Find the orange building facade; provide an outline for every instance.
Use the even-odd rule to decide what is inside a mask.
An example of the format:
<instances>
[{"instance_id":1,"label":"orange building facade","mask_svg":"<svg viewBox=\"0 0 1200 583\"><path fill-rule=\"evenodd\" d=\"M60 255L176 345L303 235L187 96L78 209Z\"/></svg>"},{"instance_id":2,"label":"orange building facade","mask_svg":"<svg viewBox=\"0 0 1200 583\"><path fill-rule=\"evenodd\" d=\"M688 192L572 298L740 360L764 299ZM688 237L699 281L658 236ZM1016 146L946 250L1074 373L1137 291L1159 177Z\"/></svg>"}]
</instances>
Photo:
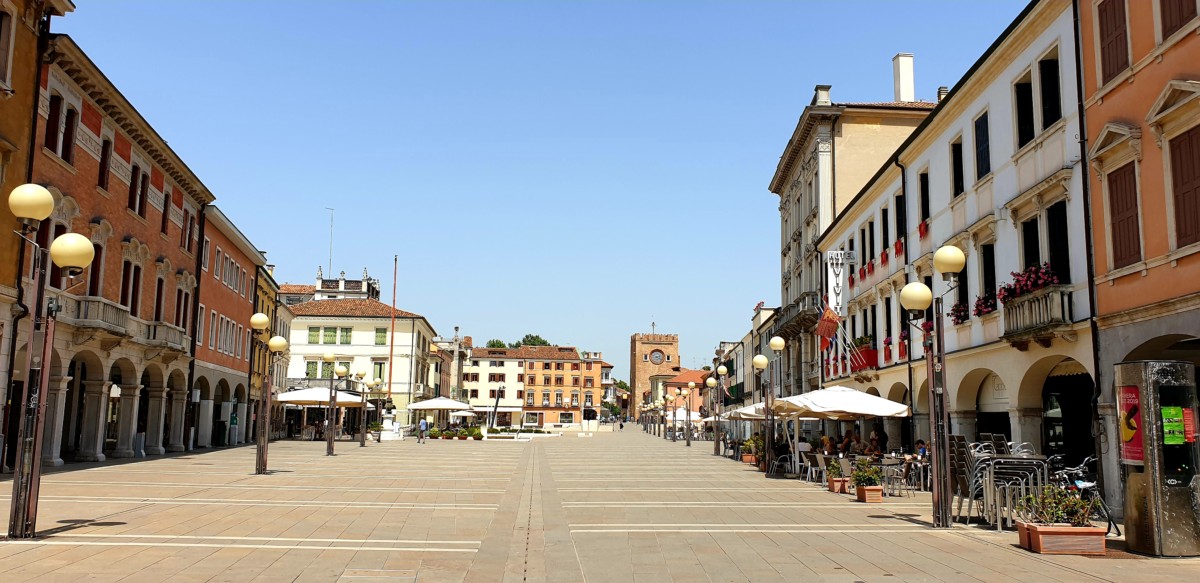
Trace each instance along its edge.
<instances>
[{"instance_id":1,"label":"orange building facade","mask_svg":"<svg viewBox=\"0 0 1200 583\"><path fill-rule=\"evenodd\" d=\"M1120 480L1116 461L1119 439L1113 381L1113 364L1128 360L1164 359L1200 362L1200 246L1200 36L1200 4L1195 0L1084 0L1079 3L1084 101L1087 130L1098 336L1098 377L1101 451L1112 452L1103 467L1108 500L1120 500Z\"/></svg>"}]
</instances>

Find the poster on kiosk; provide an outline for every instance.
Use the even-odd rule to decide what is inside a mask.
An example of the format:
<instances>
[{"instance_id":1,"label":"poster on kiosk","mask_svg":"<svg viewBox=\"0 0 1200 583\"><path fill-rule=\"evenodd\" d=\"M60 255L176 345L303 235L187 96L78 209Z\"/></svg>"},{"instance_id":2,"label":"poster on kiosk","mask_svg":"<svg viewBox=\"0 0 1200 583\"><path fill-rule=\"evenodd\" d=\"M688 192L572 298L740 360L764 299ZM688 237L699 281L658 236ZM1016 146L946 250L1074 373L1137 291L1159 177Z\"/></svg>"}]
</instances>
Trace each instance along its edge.
<instances>
[{"instance_id":1,"label":"poster on kiosk","mask_svg":"<svg viewBox=\"0 0 1200 583\"><path fill-rule=\"evenodd\" d=\"M1200 443L1197 439L1197 393L1195 367L1192 363L1175 361L1138 361L1115 364L1116 396L1119 416L1120 458L1125 487L1124 508L1127 547L1132 551L1155 556L1200 556L1200 475L1196 472L1200 461Z\"/></svg>"}]
</instances>

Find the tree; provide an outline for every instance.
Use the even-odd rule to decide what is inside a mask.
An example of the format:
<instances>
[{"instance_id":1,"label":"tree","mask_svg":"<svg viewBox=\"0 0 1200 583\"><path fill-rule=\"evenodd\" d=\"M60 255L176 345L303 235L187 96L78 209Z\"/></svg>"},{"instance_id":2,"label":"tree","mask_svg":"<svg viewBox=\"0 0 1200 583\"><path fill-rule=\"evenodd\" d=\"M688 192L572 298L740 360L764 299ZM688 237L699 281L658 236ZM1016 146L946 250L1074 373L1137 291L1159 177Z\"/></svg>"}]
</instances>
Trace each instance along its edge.
<instances>
[{"instance_id":1,"label":"tree","mask_svg":"<svg viewBox=\"0 0 1200 583\"><path fill-rule=\"evenodd\" d=\"M499 339L492 339L487 341L486 348L506 348L508 347L504 341Z\"/></svg>"},{"instance_id":2,"label":"tree","mask_svg":"<svg viewBox=\"0 0 1200 583\"><path fill-rule=\"evenodd\" d=\"M514 343L507 345L511 348L517 348L523 345L536 346L550 346L550 343L539 335L533 334L526 334L522 339Z\"/></svg>"},{"instance_id":3,"label":"tree","mask_svg":"<svg viewBox=\"0 0 1200 583\"><path fill-rule=\"evenodd\" d=\"M618 389L629 391L629 385L625 381L621 380L615 380L614 386Z\"/></svg>"}]
</instances>

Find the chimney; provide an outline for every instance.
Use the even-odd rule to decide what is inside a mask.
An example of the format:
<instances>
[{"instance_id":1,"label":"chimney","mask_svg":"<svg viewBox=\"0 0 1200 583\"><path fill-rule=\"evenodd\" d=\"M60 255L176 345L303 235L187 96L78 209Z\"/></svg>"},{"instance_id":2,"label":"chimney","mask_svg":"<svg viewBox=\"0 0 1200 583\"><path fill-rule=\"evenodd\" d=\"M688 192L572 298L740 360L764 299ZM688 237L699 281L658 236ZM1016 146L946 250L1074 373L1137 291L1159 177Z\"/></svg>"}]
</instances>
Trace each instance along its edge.
<instances>
[{"instance_id":1,"label":"chimney","mask_svg":"<svg viewBox=\"0 0 1200 583\"><path fill-rule=\"evenodd\" d=\"M913 55L910 53L899 53L893 57L894 89L894 101L899 102L915 102L913 63Z\"/></svg>"},{"instance_id":2,"label":"chimney","mask_svg":"<svg viewBox=\"0 0 1200 583\"><path fill-rule=\"evenodd\" d=\"M939 103L945 98L948 93L948 87L944 86L940 86L937 90L937 100Z\"/></svg>"},{"instance_id":3,"label":"chimney","mask_svg":"<svg viewBox=\"0 0 1200 583\"><path fill-rule=\"evenodd\" d=\"M817 85L815 88L815 95L813 105L822 106L827 106L831 105L830 96L831 85Z\"/></svg>"}]
</instances>

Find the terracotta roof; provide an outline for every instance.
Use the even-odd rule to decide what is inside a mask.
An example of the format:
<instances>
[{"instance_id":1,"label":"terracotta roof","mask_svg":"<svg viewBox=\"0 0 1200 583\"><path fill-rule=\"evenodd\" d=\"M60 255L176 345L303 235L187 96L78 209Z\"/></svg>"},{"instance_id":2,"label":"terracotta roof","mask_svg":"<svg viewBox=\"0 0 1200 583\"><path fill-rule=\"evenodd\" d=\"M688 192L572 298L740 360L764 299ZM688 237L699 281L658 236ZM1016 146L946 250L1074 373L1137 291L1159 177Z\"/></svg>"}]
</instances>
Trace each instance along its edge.
<instances>
[{"instance_id":1,"label":"terracotta roof","mask_svg":"<svg viewBox=\"0 0 1200 583\"><path fill-rule=\"evenodd\" d=\"M709 371L701 370L685 370L676 376L666 381L667 385L681 385L686 386L688 382L695 382L698 387L704 386L704 382L710 373Z\"/></svg>"},{"instance_id":2,"label":"terracotta roof","mask_svg":"<svg viewBox=\"0 0 1200 583\"><path fill-rule=\"evenodd\" d=\"M393 312L391 307L377 300L365 299L326 299L305 302L292 306L292 310L296 316L366 317L373 317L390 318ZM396 317L407 318L422 318L422 316L398 309L394 312Z\"/></svg>"},{"instance_id":3,"label":"terracotta roof","mask_svg":"<svg viewBox=\"0 0 1200 583\"><path fill-rule=\"evenodd\" d=\"M612 368L615 366L611 364L604 361L601 361L601 367L604 368Z\"/></svg>"},{"instance_id":4,"label":"terracotta roof","mask_svg":"<svg viewBox=\"0 0 1200 583\"><path fill-rule=\"evenodd\" d=\"M911 102L858 102L840 103L835 105L850 107L872 107L883 108L906 109L931 110L938 105L935 102L913 101Z\"/></svg>"},{"instance_id":5,"label":"terracotta roof","mask_svg":"<svg viewBox=\"0 0 1200 583\"><path fill-rule=\"evenodd\" d=\"M575 347L553 346L534 346L524 345L517 348L475 348L472 353L472 358L488 358L530 360L579 360L579 355Z\"/></svg>"},{"instance_id":6,"label":"terracotta roof","mask_svg":"<svg viewBox=\"0 0 1200 583\"><path fill-rule=\"evenodd\" d=\"M281 285L280 286L279 293L290 294L311 294L315 293L315 285L294 284L286 283Z\"/></svg>"}]
</instances>

